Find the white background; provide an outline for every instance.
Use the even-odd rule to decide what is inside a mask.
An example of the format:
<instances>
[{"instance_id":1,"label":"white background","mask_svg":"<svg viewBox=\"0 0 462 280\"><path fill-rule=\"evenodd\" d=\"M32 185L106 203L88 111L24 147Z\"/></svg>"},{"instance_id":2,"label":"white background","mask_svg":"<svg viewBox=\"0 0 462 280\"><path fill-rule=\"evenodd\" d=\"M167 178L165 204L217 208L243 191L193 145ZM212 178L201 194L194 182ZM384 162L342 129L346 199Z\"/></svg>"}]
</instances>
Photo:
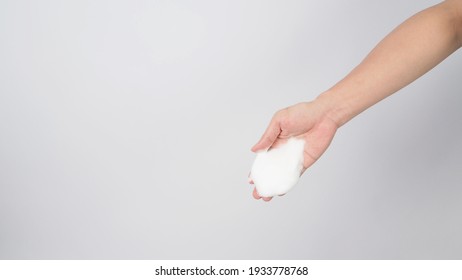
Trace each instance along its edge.
<instances>
[{"instance_id":1,"label":"white background","mask_svg":"<svg viewBox=\"0 0 462 280\"><path fill-rule=\"evenodd\" d=\"M50 1L3 1L0 7L0 259L54 258L157 259L443 259L462 258L461 188L462 150L460 75L462 71L461 53L455 54L420 80L362 114L340 129L329 150L303 177L295 189L285 196L266 203L253 200L246 176L254 158L249 149L258 139L275 111L298 102L311 100L335 83L356 66L375 44L404 19L438 1Z\"/></svg>"}]
</instances>

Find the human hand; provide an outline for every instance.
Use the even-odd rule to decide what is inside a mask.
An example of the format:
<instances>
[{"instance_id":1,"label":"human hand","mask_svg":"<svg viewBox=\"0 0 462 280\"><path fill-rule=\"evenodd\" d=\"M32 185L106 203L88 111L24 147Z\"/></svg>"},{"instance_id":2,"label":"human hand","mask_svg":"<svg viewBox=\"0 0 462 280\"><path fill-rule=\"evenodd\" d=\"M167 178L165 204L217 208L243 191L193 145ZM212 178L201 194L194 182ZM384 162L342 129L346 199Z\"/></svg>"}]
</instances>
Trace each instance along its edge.
<instances>
[{"instance_id":1,"label":"human hand","mask_svg":"<svg viewBox=\"0 0 462 280\"><path fill-rule=\"evenodd\" d=\"M291 137L303 138L306 142L304 150L304 156L303 167L301 173L302 174L321 156L328 147L332 140L339 126L335 121L328 116L326 108L319 100L314 100L316 101L300 103L281 110L275 113L269 125L260 140L250 149L254 152L265 150L276 147L286 141ZM265 201L270 201L273 197L261 197L254 187L253 196L256 200L261 198ZM253 184L253 181L249 180L249 183Z\"/></svg>"}]
</instances>

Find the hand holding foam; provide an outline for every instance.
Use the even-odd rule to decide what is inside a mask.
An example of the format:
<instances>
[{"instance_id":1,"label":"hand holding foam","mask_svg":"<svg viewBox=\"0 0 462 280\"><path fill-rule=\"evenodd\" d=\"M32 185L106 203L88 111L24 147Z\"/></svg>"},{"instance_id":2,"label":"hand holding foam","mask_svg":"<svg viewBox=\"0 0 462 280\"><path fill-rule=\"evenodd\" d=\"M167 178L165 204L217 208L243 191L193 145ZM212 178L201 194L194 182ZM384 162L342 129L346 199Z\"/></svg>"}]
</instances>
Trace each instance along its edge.
<instances>
[{"instance_id":1,"label":"hand holding foam","mask_svg":"<svg viewBox=\"0 0 462 280\"><path fill-rule=\"evenodd\" d=\"M294 138L290 138L287 142L275 148L265 151L258 152L252 167L250 177L253 181L256 187L258 194L263 197L270 197L287 193L298 181L303 167L304 156L303 155L305 140Z\"/></svg>"}]
</instances>

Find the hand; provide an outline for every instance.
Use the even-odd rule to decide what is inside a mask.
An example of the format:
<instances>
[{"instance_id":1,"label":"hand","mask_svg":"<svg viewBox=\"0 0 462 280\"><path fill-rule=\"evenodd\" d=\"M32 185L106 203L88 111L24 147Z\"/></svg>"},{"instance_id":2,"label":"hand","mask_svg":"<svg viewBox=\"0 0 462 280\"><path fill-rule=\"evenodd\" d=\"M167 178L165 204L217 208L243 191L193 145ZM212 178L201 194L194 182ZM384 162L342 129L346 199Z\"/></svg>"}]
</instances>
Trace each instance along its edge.
<instances>
[{"instance_id":1,"label":"hand","mask_svg":"<svg viewBox=\"0 0 462 280\"><path fill-rule=\"evenodd\" d=\"M300 103L281 110L275 113L269 125L258 143L250 149L254 152L265 150L276 147L291 137L304 138L306 142L304 153L304 161L301 175L325 152L332 140L339 126L335 121L328 117L326 107L318 100L314 100L316 101ZM252 194L256 200L261 198L265 201L270 201L273 197L261 197L255 187ZM253 184L252 180L248 181Z\"/></svg>"}]
</instances>

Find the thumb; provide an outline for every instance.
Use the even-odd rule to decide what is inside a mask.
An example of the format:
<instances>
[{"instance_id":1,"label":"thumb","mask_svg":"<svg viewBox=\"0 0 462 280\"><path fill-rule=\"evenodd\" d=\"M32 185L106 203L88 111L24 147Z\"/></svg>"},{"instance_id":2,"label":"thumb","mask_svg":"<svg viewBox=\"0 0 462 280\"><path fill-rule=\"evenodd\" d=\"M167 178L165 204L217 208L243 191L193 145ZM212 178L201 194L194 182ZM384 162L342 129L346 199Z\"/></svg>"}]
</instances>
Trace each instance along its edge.
<instances>
[{"instance_id":1,"label":"thumb","mask_svg":"<svg viewBox=\"0 0 462 280\"><path fill-rule=\"evenodd\" d=\"M279 121L277 118L273 118L270 123L266 130L257 144L256 144L252 147L251 151L256 152L262 150L266 150L271 147L279 135L281 131Z\"/></svg>"}]
</instances>

